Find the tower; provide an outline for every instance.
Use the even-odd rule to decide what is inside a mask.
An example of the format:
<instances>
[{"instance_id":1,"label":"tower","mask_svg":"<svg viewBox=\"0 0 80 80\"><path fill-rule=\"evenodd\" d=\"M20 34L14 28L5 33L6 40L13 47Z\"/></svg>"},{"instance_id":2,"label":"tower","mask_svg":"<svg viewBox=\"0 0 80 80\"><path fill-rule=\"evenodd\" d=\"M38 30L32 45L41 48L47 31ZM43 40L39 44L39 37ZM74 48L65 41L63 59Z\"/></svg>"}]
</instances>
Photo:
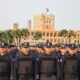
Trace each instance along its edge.
<instances>
[{"instance_id":1,"label":"tower","mask_svg":"<svg viewBox=\"0 0 80 80\"><path fill-rule=\"evenodd\" d=\"M28 20L27 24L27 28L30 29L31 29L31 20Z\"/></svg>"},{"instance_id":2,"label":"tower","mask_svg":"<svg viewBox=\"0 0 80 80\"><path fill-rule=\"evenodd\" d=\"M13 30L17 30L19 28L19 24L18 23L14 23L13 26Z\"/></svg>"},{"instance_id":3,"label":"tower","mask_svg":"<svg viewBox=\"0 0 80 80\"><path fill-rule=\"evenodd\" d=\"M34 16L34 30L45 30L50 31L54 30L55 24L55 16L49 13L49 9L46 9L46 13L42 13Z\"/></svg>"}]
</instances>

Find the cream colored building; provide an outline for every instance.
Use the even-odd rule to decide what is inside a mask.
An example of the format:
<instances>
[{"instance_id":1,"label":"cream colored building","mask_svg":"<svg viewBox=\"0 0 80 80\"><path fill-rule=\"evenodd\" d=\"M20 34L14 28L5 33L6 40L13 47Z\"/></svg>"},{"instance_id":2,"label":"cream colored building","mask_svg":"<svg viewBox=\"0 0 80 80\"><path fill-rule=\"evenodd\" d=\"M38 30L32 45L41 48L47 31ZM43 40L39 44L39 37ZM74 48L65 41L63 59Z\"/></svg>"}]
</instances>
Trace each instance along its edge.
<instances>
[{"instance_id":1,"label":"cream colored building","mask_svg":"<svg viewBox=\"0 0 80 80\"><path fill-rule=\"evenodd\" d=\"M53 31L55 26L55 22L54 19L55 21L55 16L46 12L47 13L42 13L34 16L34 30L35 30L39 31L37 30L41 31L39 30L43 31L41 30L46 31L44 30L49 31Z\"/></svg>"},{"instance_id":2,"label":"cream colored building","mask_svg":"<svg viewBox=\"0 0 80 80\"><path fill-rule=\"evenodd\" d=\"M53 44L58 43L65 43L65 38L64 37L60 37L59 34L60 31L56 31L55 28L55 16L54 15L49 13L50 12L48 12L44 13L38 14L34 16L34 29L29 31L31 32L30 33L29 40L34 40L34 33L37 31L41 31L42 33L42 41L46 42L48 40L52 42ZM80 31L75 31L76 33L76 37L71 39L71 43L74 43L79 44L80 42ZM69 43L69 41L67 38L66 42Z\"/></svg>"},{"instance_id":3,"label":"cream colored building","mask_svg":"<svg viewBox=\"0 0 80 80\"><path fill-rule=\"evenodd\" d=\"M33 29L32 31L31 25L31 21L28 21L28 27L30 34L28 38L29 39L24 40L23 38L23 42L26 41L31 42L36 41L34 39L34 35L36 31L41 31L42 33L42 37L41 41L44 42L48 41L47 40L53 43L53 44L58 43L65 43L65 38L64 37L60 37L59 34L60 31L56 31L55 28L55 15L52 14L47 11L47 12L35 15L34 16L34 24ZM80 44L80 30L74 32L76 32L76 37L71 39L71 43L73 43ZM66 40L67 44L69 42L67 38Z\"/></svg>"}]
</instances>

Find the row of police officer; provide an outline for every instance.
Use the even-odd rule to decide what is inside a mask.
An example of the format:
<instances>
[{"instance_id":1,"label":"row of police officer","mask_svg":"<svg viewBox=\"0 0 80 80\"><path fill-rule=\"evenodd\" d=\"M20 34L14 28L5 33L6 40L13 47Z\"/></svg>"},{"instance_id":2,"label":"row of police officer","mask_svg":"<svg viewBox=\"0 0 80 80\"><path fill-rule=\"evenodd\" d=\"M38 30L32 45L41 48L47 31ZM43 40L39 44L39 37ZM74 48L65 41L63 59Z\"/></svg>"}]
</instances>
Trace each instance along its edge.
<instances>
[{"instance_id":1,"label":"row of police officer","mask_svg":"<svg viewBox=\"0 0 80 80\"><path fill-rule=\"evenodd\" d=\"M20 49L17 49L17 47L12 45L10 46L7 44L1 44L0 47L0 80L69 80L67 79L72 80L80 80L80 69L79 71L80 63L80 48L77 48L77 50L72 46L71 49L68 49L64 46L63 45L60 49L58 45L55 46L55 47L51 45L51 43L46 44L43 48L43 45L41 44L36 45L36 47L34 46L29 46L29 44L28 43L24 43L20 45ZM73 50L75 49L75 51Z\"/></svg>"}]
</instances>

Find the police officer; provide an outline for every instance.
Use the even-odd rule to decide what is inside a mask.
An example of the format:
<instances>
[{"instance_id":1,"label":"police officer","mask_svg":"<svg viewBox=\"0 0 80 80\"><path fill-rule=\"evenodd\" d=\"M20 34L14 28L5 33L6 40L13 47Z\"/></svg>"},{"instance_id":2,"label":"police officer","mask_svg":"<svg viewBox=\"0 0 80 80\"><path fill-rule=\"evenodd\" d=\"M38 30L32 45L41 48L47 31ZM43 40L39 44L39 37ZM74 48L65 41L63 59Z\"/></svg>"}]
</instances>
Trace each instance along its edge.
<instances>
[{"instance_id":1,"label":"police officer","mask_svg":"<svg viewBox=\"0 0 80 80\"><path fill-rule=\"evenodd\" d=\"M11 44L10 47L10 54L12 58L16 58L17 55L19 51L16 45Z\"/></svg>"},{"instance_id":2,"label":"police officer","mask_svg":"<svg viewBox=\"0 0 80 80\"><path fill-rule=\"evenodd\" d=\"M17 60L19 51L16 45L12 44L11 43L9 49L10 47L10 52L11 64L11 75L10 80L16 80L17 79L16 76L17 78L15 71L16 73L16 68L15 68L17 64Z\"/></svg>"},{"instance_id":3,"label":"police officer","mask_svg":"<svg viewBox=\"0 0 80 80\"><path fill-rule=\"evenodd\" d=\"M60 62L61 60L61 80L79 80L78 71L78 60L76 56L74 51L75 47L73 44L71 47L70 45L70 49L65 53L66 54L62 56Z\"/></svg>"},{"instance_id":4,"label":"police officer","mask_svg":"<svg viewBox=\"0 0 80 80\"><path fill-rule=\"evenodd\" d=\"M18 61L17 72L17 76L18 74L17 80L33 80L34 78L34 76L35 72L34 74L35 70L34 72L35 68L34 59L36 55L35 56L35 52L34 54L31 50L30 52L29 45L29 44L25 42L26 43L22 43L20 47L20 51L18 57Z\"/></svg>"},{"instance_id":5,"label":"police officer","mask_svg":"<svg viewBox=\"0 0 80 80\"><path fill-rule=\"evenodd\" d=\"M7 43L3 43L0 47L0 80L10 80L11 67L11 63L10 60L11 62L9 51L9 44Z\"/></svg>"},{"instance_id":6,"label":"police officer","mask_svg":"<svg viewBox=\"0 0 80 80\"><path fill-rule=\"evenodd\" d=\"M79 69L78 67L79 71L78 69L79 73L78 76L79 74L79 80L80 80L80 43L77 48L76 55L79 60L79 65L78 63L79 67L78 65Z\"/></svg>"},{"instance_id":7,"label":"police officer","mask_svg":"<svg viewBox=\"0 0 80 80\"><path fill-rule=\"evenodd\" d=\"M76 52L77 57L80 57L80 43L77 47Z\"/></svg>"},{"instance_id":8,"label":"police officer","mask_svg":"<svg viewBox=\"0 0 80 80\"><path fill-rule=\"evenodd\" d=\"M57 45L54 45L54 50L52 52L52 56L57 59L56 60L57 62L56 63L57 67L56 65L57 70L57 74L56 77L57 75L57 80L60 80L61 72L61 68L60 64L61 66L60 59L61 57L64 53L65 47L59 45L59 44L55 44Z\"/></svg>"},{"instance_id":9,"label":"police officer","mask_svg":"<svg viewBox=\"0 0 80 80\"><path fill-rule=\"evenodd\" d=\"M55 45L53 46L54 48L53 52L52 50L52 55L57 58L60 58L61 54L60 46L59 45Z\"/></svg>"},{"instance_id":10,"label":"police officer","mask_svg":"<svg viewBox=\"0 0 80 80\"><path fill-rule=\"evenodd\" d=\"M40 61L40 80L57 80L57 75L56 77L57 74L56 67L57 65L56 64L56 60L53 56L52 58L51 49L51 45L52 47L51 43L48 43L44 46L45 52L42 56L41 54Z\"/></svg>"},{"instance_id":11,"label":"police officer","mask_svg":"<svg viewBox=\"0 0 80 80\"><path fill-rule=\"evenodd\" d=\"M37 43L35 49L37 53L37 55L35 65L36 71L35 69L36 79L37 80L41 79L40 78L40 58L45 52L44 48L42 43L38 43L38 45Z\"/></svg>"},{"instance_id":12,"label":"police officer","mask_svg":"<svg viewBox=\"0 0 80 80\"><path fill-rule=\"evenodd\" d=\"M38 57L44 54L44 50L45 51L42 43L38 43L36 46L35 51L36 49L37 55Z\"/></svg>"}]
</instances>

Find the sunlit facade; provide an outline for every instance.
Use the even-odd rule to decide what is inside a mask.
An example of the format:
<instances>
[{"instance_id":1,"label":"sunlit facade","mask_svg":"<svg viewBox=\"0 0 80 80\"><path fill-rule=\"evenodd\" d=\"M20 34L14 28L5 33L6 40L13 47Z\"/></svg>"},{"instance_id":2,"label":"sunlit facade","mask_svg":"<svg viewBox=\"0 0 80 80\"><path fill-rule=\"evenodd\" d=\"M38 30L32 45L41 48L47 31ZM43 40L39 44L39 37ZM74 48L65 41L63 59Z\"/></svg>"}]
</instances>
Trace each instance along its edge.
<instances>
[{"instance_id":1,"label":"sunlit facade","mask_svg":"<svg viewBox=\"0 0 80 80\"><path fill-rule=\"evenodd\" d=\"M29 27L29 24L28 27L30 33L28 39L24 40L23 38L22 42L27 41L31 42L32 41L36 41L34 39L34 35L36 31L38 31L42 32L42 37L41 41L46 42L47 40L53 43L53 44L58 43L65 43L65 38L60 36L59 33L59 31L55 30L55 15L51 14L47 11L47 12L35 15L34 16L34 25L32 30L31 25ZM80 30L74 32L76 32L76 37L72 37L70 43L73 43L80 44ZM70 40L66 39L66 43L69 43L69 41ZM28 24L30 23L31 24L30 21Z\"/></svg>"}]
</instances>

